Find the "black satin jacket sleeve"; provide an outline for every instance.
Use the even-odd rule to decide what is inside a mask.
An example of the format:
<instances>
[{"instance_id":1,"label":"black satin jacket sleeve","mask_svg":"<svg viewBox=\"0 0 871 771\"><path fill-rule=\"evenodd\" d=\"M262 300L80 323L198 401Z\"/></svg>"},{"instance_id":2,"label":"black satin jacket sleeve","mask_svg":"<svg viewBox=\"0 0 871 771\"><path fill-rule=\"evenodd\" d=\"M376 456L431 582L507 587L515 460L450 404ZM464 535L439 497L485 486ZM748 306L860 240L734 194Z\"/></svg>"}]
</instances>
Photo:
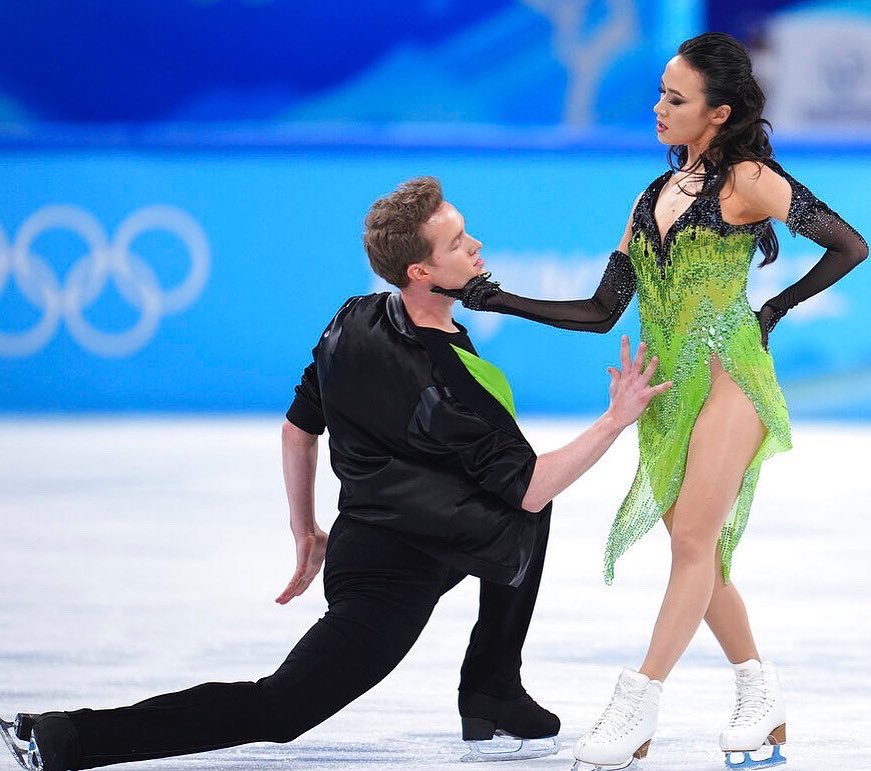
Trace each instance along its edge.
<instances>
[{"instance_id":1,"label":"black satin jacket sleeve","mask_svg":"<svg viewBox=\"0 0 871 771\"><path fill-rule=\"evenodd\" d=\"M432 387L423 392L409 426L408 439L412 446L435 457L441 456L459 461L464 472L484 490L498 497L516 509L520 509L535 467L536 455L527 441L519 434L501 429L485 419L436 387Z\"/></svg>"},{"instance_id":2,"label":"black satin jacket sleeve","mask_svg":"<svg viewBox=\"0 0 871 771\"><path fill-rule=\"evenodd\" d=\"M295 389L295 397L286 413L287 420L294 424L299 428L308 433L318 435L323 434L326 427L322 404L316 363L312 362L303 372L300 382Z\"/></svg>"}]
</instances>

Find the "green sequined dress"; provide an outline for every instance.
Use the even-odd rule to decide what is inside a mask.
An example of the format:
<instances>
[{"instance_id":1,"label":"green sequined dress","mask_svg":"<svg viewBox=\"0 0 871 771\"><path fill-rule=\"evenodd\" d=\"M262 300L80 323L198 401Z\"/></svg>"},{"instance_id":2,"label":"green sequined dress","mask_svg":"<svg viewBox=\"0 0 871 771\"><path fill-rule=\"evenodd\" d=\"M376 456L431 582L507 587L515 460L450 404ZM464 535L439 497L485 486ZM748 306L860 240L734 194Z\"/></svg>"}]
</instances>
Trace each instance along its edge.
<instances>
[{"instance_id":1,"label":"green sequined dress","mask_svg":"<svg viewBox=\"0 0 871 771\"><path fill-rule=\"evenodd\" d=\"M711 388L711 360L713 355L750 399L767 431L766 437L747 470L736 501L720 533L723 577L728 582L732 555L745 528L762 461L792 446L787 408L776 379L772 357L763 347L758 319L747 301L746 290L749 267L766 222L735 226L723 221L718 196L699 198L675 221L662 240L653 214L658 195L671 175L670 171L654 181L640 197L633 219L629 255L635 273L642 338L648 345L648 355L660 357L654 382L674 381L673 387L655 399L638 421L639 465L634 481L615 518L606 546L605 580L612 582L616 559L652 527L675 502L683 482L691 431Z\"/></svg>"},{"instance_id":2,"label":"green sequined dress","mask_svg":"<svg viewBox=\"0 0 871 771\"><path fill-rule=\"evenodd\" d=\"M698 196L662 238L653 214L658 197L673 172L658 177L641 195L633 213L629 254L613 252L595 294L588 299L554 301L524 297L506 292L484 276L472 280L463 291L463 304L470 308L510 314L566 329L604 333L613 328L637 291L643 340L648 344L648 357L658 355L659 363L654 382L673 381L673 388L655 398L638 421L640 460L634 481L615 518L606 546L605 579L613 581L615 561L670 509L683 484L691 432L711 389L711 363L714 356L751 401L767 431L763 443L745 473L737 499L720 534L723 576L728 582L733 552L744 531L762 461L791 446L789 420L784 399L775 377L773 362L763 344L763 324L766 336L790 309L839 280L868 256L868 245L858 232L771 159L765 163L789 182L792 193L786 224L791 233L804 235L827 250L807 274L764 304L757 317L747 302L746 285L751 261L769 220L737 226L724 222L718 195Z\"/></svg>"}]
</instances>

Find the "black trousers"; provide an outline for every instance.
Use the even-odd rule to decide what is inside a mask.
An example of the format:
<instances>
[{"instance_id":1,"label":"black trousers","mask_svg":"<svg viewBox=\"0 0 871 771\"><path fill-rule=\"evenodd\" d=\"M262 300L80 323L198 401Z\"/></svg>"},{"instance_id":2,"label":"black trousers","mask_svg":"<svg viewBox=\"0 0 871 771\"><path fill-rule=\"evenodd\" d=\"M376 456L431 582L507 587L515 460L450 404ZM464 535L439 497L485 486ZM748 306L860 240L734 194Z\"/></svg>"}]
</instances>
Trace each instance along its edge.
<instances>
[{"instance_id":1,"label":"black trousers","mask_svg":"<svg viewBox=\"0 0 871 771\"><path fill-rule=\"evenodd\" d=\"M403 541L389 531L340 516L330 532L324 568L324 585L329 610L304 636L274 674L254 682L207 683L179 692L157 696L130 706L106 710L84 709L67 713L78 735L79 758L70 758L69 767L78 769L213 750L256 741L288 742L320 723L381 681L406 655L425 626L439 598L466 576ZM549 528L549 515L542 520L531 564L522 585L514 589L481 581L479 613L462 668L460 688L508 698L522 693L520 681L521 652L538 592Z\"/></svg>"}]
</instances>

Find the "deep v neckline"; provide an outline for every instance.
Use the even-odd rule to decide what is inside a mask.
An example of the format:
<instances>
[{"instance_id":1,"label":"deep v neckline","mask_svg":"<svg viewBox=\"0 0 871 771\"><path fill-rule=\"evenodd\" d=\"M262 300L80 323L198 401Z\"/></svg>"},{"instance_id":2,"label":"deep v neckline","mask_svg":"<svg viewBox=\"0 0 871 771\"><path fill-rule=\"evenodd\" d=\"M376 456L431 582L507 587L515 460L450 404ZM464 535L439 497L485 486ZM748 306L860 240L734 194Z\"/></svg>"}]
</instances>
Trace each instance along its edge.
<instances>
[{"instance_id":1,"label":"deep v neckline","mask_svg":"<svg viewBox=\"0 0 871 771\"><path fill-rule=\"evenodd\" d=\"M670 236L675 231L676 227L693 209L697 205L701 198L699 195L693 196L693 200L675 219L663 234L663 232L656 215L656 209L662 194L670 180L674 177L677 172L672 172L663 182L652 198L650 216L658 239L659 253L665 257ZM704 177L701 184L704 188Z\"/></svg>"}]
</instances>

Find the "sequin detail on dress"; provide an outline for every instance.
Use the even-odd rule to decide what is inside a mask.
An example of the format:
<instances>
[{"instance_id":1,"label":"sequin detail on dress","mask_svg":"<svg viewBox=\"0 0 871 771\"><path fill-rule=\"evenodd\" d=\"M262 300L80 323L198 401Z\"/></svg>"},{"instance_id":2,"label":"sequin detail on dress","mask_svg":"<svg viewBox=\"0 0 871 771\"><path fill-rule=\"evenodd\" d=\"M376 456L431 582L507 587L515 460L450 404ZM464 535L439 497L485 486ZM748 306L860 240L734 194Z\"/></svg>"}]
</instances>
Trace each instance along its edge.
<instances>
[{"instance_id":1,"label":"sequin detail on dress","mask_svg":"<svg viewBox=\"0 0 871 771\"><path fill-rule=\"evenodd\" d=\"M629 253L635 273L642 338L648 345L648 357L655 354L661 360L653 382L674 381L673 388L656 398L638 420L639 464L635 479L615 518L606 547L604 572L607 584L613 582L615 561L659 520L674 503L683 483L690 435L711 387L710 361L714 355L749 398L768 432L747 470L735 504L720 533L723 578L728 582L732 555L745 528L762 461L792 446L787 408L775 376L772 358L762 345L760 325L746 298L747 277L752 258L767 221L735 226L723 221L718 196L700 197L675 221L662 240L653 212L659 193L672 174L668 172L653 182L641 196L634 212Z\"/></svg>"},{"instance_id":2,"label":"sequin detail on dress","mask_svg":"<svg viewBox=\"0 0 871 771\"><path fill-rule=\"evenodd\" d=\"M654 400L638 422L640 461L634 482L613 523L606 550L605 575L608 584L613 580L615 561L671 507L683 483L690 434L711 386L710 363L714 355L748 397L767 430L766 438L745 474L737 501L720 534L723 576L728 582L732 555L745 528L762 460L791 446L787 409L775 378L772 359L763 346L761 323L769 333L780 318L791 308L839 280L868 255L867 243L854 229L772 161L772 167L790 183L792 196L786 223L793 235L799 232L827 250L806 275L764 304L757 318L746 300L746 285L750 262L769 220L735 226L723 220L718 196L697 197L661 238L654 214L657 199L672 171L656 179L641 196L633 214L629 255L614 251L599 286L591 299L559 301L534 299L508 293L493 283L483 305L484 309L514 315L566 329L603 333L612 329L637 290L643 338L648 344L648 356L659 355L660 362L654 383L672 379L674 387Z\"/></svg>"}]
</instances>

